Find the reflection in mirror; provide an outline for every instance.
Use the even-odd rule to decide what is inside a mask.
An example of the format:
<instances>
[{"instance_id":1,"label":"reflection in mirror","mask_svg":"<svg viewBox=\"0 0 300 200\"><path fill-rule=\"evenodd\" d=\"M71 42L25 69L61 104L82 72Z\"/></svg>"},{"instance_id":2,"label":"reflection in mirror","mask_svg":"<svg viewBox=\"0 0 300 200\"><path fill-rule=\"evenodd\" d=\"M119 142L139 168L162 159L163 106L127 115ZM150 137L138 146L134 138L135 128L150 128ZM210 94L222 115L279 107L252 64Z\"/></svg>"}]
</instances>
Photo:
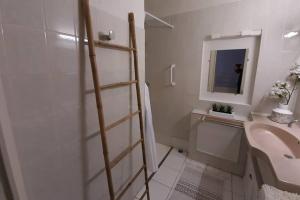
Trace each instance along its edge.
<instances>
[{"instance_id":1,"label":"reflection in mirror","mask_svg":"<svg viewBox=\"0 0 300 200\"><path fill-rule=\"evenodd\" d=\"M243 94L244 83L246 67L248 58L248 49L231 49L227 50L215 50L211 51L210 55L209 76L208 91L211 92L230 93L239 94Z\"/></svg>"}]
</instances>

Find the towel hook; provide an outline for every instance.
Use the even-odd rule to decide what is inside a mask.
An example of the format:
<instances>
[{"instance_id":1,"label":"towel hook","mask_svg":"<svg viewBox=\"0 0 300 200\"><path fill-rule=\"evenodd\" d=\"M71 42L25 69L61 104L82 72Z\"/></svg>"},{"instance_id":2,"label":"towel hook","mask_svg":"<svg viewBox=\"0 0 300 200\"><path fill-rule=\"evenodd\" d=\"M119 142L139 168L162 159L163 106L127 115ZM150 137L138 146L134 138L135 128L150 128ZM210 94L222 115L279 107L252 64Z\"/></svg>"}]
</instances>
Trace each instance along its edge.
<instances>
[{"instance_id":1,"label":"towel hook","mask_svg":"<svg viewBox=\"0 0 300 200\"><path fill-rule=\"evenodd\" d=\"M104 32L99 32L99 38L100 40L104 40L109 41L115 39L115 32L113 30L109 30L107 34L103 33Z\"/></svg>"}]
</instances>

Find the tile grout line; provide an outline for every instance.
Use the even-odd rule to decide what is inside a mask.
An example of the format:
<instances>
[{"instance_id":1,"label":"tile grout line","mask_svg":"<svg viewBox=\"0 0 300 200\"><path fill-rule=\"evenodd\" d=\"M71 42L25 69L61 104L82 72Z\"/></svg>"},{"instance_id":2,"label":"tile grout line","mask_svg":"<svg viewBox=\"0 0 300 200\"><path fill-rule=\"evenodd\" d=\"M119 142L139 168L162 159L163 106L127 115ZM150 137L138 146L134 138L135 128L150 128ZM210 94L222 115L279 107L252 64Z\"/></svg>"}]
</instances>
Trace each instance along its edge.
<instances>
[{"instance_id":1,"label":"tile grout line","mask_svg":"<svg viewBox=\"0 0 300 200\"><path fill-rule=\"evenodd\" d=\"M167 153L164 157L160 162L158 166L158 170L159 170L162 165L165 161L171 152L173 148L174 147L170 147L170 148ZM149 183L150 181L158 171L157 172L154 172L149 176L148 181Z\"/></svg>"},{"instance_id":2,"label":"tile grout line","mask_svg":"<svg viewBox=\"0 0 300 200\"><path fill-rule=\"evenodd\" d=\"M185 156L183 163L179 171L178 172L178 173L174 182L172 186L169 191L169 193L166 199L164 200L168 200L170 199L172 194L173 194L173 190L174 191L178 181L179 181L179 180L181 176L181 174L182 174L186 164L187 158L187 156Z\"/></svg>"},{"instance_id":3,"label":"tile grout line","mask_svg":"<svg viewBox=\"0 0 300 200\"><path fill-rule=\"evenodd\" d=\"M158 166L158 170L160 170L159 169L163 164L173 149L173 147L170 147L168 151L161 161L160 162ZM147 182L148 180L148 184L151 180L159 183L160 183L161 185L161 183L153 179L153 180L152 179L154 176L158 171L157 172L154 172L149 176ZM136 193L135 199L139 199L136 197L137 195ZM143 188L139 191L140 192ZM164 185L166 184L162 184L163 185ZM169 188L168 185L167 187Z\"/></svg>"},{"instance_id":4,"label":"tile grout line","mask_svg":"<svg viewBox=\"0 0 300 200\"><path fill-rule=\"evenodd\" d=\"M172 194L173 189L174 189L176 184L178 180L178 176L179 178L181 173L182 173L182 168L183 170L185 165L186 159L186 155L184 155L184 158L183 163L180 169L181 170L176 170L167 166L163 166L166 167L168 169L173 171L177 173L175 180L170 188L169 186L168 186L162 183L160 184L164 185L169 188L168 194L165 200L168 200L169 199L171 194ZM170 154L171 152L174 148L172 147L166 156L163 160L164 162ZM153 181L160 183L160 182L154 179ZM163 162L161 162L160 167L163 165Z\"/></svg>"}]
</instances>

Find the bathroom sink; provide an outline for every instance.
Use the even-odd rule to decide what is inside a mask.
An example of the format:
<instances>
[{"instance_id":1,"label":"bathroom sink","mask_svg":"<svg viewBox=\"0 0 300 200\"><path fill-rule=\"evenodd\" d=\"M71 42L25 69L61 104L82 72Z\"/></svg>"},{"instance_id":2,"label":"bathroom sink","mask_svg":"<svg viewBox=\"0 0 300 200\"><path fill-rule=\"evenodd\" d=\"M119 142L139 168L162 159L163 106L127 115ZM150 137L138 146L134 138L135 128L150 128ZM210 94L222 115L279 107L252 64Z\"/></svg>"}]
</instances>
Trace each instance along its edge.
<instances>
[{"instance_id":1,"label":"bathroom sink","mask_svg":"<svg viewBox=\"0 0 300 200\"><path fill-rule=\"evenodd\" d=\"M251 151L253 156L257 159L263 161L268 164L271 168L273 174L276 181L276 186L284 190L300 193L300 175L299 171L300 167L300 136L299 127L294 126L292 129L285 125L278 124L267 119L259 118L251 122L245 122L245 129L246 137L250 146Z\"/></svg>"},{"instance_id":2,"label":"bathroom sink","mask_svg":"<svg viewBox=\"0 0 300 200\"><path fill-rule=\"evenodd\" d=\"M255 143L254 145L258 148L259 148L266 153L273 156L279 156L284 157L290 159L299 159L300 157L300 149L299 140L291 134L288 132L282 129L268 124L258 123L254 123L250 125L250 135Z\"/></svg>"}]
</instances>

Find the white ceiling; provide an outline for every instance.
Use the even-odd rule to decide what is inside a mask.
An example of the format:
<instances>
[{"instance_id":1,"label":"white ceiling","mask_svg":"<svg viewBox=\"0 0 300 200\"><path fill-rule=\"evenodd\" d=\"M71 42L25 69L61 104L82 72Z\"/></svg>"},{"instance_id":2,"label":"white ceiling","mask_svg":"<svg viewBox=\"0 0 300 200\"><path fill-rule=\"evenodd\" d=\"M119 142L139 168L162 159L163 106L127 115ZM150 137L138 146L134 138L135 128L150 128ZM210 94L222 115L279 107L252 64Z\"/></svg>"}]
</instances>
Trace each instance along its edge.
<instances>
[{"instance_id":1,"label":"white ceiling","mask_svg":"<svg viewBox=\"0 0 300 200\"><path fill-rule=\"evenodd\" d=\"M147 11L156 15L160 17L164 17L181 13L197 10L210 7L234 2L241 1L242 0L145 0L145 4L146 10Z\"/></svg>"}]
</instances>

